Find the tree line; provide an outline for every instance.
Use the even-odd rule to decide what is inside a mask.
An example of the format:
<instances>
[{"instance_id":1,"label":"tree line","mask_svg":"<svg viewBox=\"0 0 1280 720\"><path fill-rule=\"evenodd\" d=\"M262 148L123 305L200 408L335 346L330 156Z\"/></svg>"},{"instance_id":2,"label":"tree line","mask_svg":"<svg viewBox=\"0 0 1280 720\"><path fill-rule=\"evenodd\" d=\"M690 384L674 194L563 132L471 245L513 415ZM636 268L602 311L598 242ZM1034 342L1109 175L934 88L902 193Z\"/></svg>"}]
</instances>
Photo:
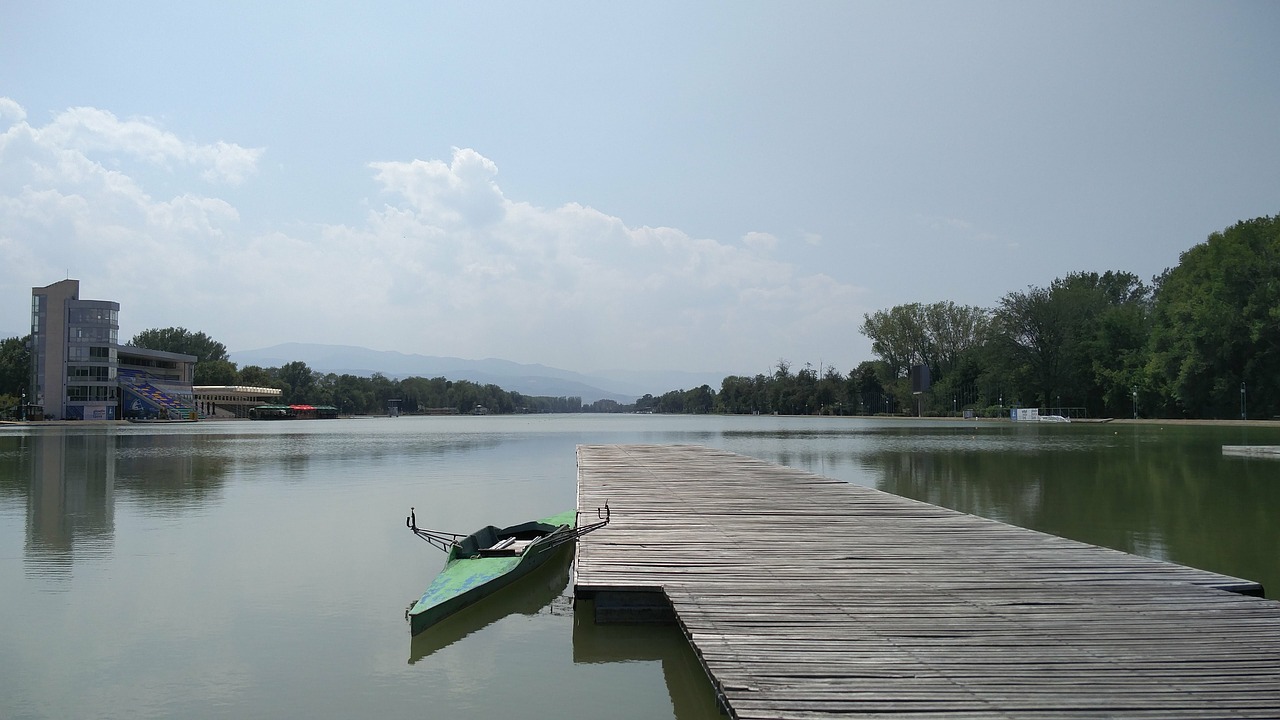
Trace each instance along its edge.
<instances>
[{"instance_id":1,"label":"tree line","mask_svg":"<svg viewBox=\"0 0 1280 720\"><path fill-rule=\"evenodd\" d=\"M1087 417L1231 418L1280 418L1280 215L1239 222L1181 254L1178 264L1147 283L1128 271L1073 272L1044 286L1006 292L994 308L961 306L949 301L906 304L864 315L860 331L872 341L873 358L843 374L832 368L806 366L795 373L785 359L768 375L726 377L717 393L707 386L642 398L635 408L651 412L825 414L900 414L1001 416L1011 407L1035 407L1057 414ZM911 381L927 372L932 384L921 392Z\"/></svg>"},{"instance_id":2,"label":"tree line","mask_svg":"<svg viewBox=\"0 0 1280 720\"><path fill-rule=\"evenodd\" d=\"M394 405L399 411L411 414L433 412L470 413L480 408L493 413L544 412L579 412L582 405L579 397L534 397L504 390L493 384L480 384L464 380L449 380L443 377L391 379L379 373L366 377L349 374L321 373L310 368L304 361L293 361L277 367L246 366L241 368L229 359L225 346L202 333L189 331L184 328L143 330L130 341L133 346L197 356L193 385L238 385L280 389L283 404L333 405L341 414L384 414Z\"/></svg>"},{"instance_id":3,"label":"tree line","mask_svg":"<svg viewBox=\"0 0 1280 720\"><path fill-rule=\"evenodd\" d=\"M1178 265L1145 283L1130 272L1076 272L1039 287L1007 292L993 309L957 308L948 303L903 306L866 315L862 328L877 355L876 377L883 388L904 403L909 398L909 367L928 367L935 384L920 400L936 413L968 408L981 411L1013 405L1044 408L1092 417L1228 418L1272 418L1280 415L1280 220L1279 216L1239 222L1181 254Z\"/></svg>"},{"instance_id":4,"label":"tree line","mask_svg":"<svg viewBox=\"0 0 1280 720\"><path fill-rule=\"evenodd\" d=\"M194 332L181 327L144 330L133 337L128 344L137 347L196 356L193 385L238 385L281 389L281 402L289 404L331 405L343 414L385 414L392 405L405 413L471 413L480 408L489 413L551 413L580 412L584 409L581 398L576 396L560 397L531 396L505 390L495 384L480 384L465 380L450 380L443 377L393 379L378 373L368 377L314 371L303 361L293 361L278 367L246 366L242 368L230 360L225 346L202 332ZM26 391L30 366L29 337L0 340L0 416L15 416L22 393Z\"/></svg>"},{"instance_id":5,"label":"tree line","mask_svg":"<svg viewBox=\"0 0 1280 720\"><path fill-rule=\"evenodd\" d=\"M583 405L580 397L556 397L530 396L504 389L494 384L481 384L465 380L450 380L443 377L391 379L380 373L368 377L314 371L301 361L294 361L278 367L265 368L251 365L237 371L234 382L216 383L278 388L282 391L282 401L289 404L331 405L342 414L385 414L393 405L401 412L409 414L448 412L464 414L479 411L496 414L581 412Z\"/></svg>"},{"instance_id":6,"label":"tree line","mask_svg":"<svg viewBox=\"0 0 1280 720\"><path fill-rule=\"evenodd\" d=\"M1266 418L1280 417L1280 215L1239 222L1181 254L1178 264L1146 283L1130 272L1073 272L1044 286L1008 291L992 309L945 302L904 304L864 315L860 331L871 340L874 357L843 373L832 367L794 369L785 358L768 374L725 377L717 391L708 385L645 396L628 405L604 399L585 406L579 397L533 397L463 380L320 374L299 361L272 368L235 366L220 342L180 327L142 331L130 341L134 346L196 355L195 385L245 385L280 388L285 402L331 405L348 414L382 413L393 400L407 413L447 410L465 413L479 406L490 412L622 412L841 415L906 414L999 416L1010 407L1037 407L1058 414L1089 417ZM0 340L0 414L16 404L29 376L29 337ZM921 392L910 381L926 370L932 384Z\"/></svg>"}]
</instances>

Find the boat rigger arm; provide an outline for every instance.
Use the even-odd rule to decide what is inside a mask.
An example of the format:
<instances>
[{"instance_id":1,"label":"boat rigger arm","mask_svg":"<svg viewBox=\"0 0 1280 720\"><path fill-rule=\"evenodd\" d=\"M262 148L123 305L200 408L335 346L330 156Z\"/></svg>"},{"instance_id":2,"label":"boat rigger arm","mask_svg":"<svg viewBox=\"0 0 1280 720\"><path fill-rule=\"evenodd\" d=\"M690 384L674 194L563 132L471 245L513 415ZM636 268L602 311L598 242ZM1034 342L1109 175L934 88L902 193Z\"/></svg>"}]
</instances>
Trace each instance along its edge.
<instances>
[{"instance_id":1,"label":"boat rigger arm","mask_svg":"<svg viewBox=\"0 0 1280 720\"><path fill-rule=\"evenodd\" d=\"M548 544L548 548L553 548L566 543L575 541L579 538L589 533L604 527L609 524L611 516L610 508L606 501L603 511L597 507L596 514L601 521L587 525L579 525L575 522L575 528L569 532L555 538ZM578 515L582 514L580 510Z\"/></svg>"},{"instance_id":2,"label":"boat rigger arm","mask_svg":"<svg viewBox=\"0 0 1280 720\"><path fill-rule=\"evenodd\" d=\"M411 513L406 519L406 525L419 537L440 550L447 552L467 535L451 533L420 528L416 526L416 515L412 506Z\"/></svg>"}]
</instances>

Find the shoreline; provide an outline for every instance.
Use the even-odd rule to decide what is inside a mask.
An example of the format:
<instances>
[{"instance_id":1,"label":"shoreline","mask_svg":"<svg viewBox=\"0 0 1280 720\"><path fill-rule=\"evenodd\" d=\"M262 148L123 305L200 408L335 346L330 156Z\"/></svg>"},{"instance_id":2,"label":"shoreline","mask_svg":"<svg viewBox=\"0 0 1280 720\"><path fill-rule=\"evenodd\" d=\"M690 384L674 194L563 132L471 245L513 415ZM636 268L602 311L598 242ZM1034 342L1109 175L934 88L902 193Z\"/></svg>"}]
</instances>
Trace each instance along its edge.
<instances>
[{"instance_id":1,"label":"shoreline","mask_svg":"<svg viewBox=\"0 0 1280 720\"><path fill-rule=\"evenodd\" d=\"M1280 429L1280 419L1265 420L1261 419L1196 419L1174 418L1083 418L1064 423L1042 423L1048 425L1068 425L1073 424L1096 425L1100 424L1119 425L1172 425L1238 427L1266 427ZM883 415L846 416L822 415L769 415L769 417L818 418L854 418L874 420L907 421L919 420L953 422L998 423L1015 423L1007 417L991 418L967 418L950 416L923 417ZM138 424L123 420L42 420L36 421L0 420L0 427L40 427L121 426ZM197 421L218 423L245 418L205 418ZM627 413L571 413L585 415L621 415ZM354 419L374 416L342 416L338 419ZM755 417L751 415L727 415L723 417ZM672 414L672 417L679 417L685 414ZM175 424L195 424L189 422ZM1024 424L1042 424L1028 422Z\"/></svg>"}]
</instances>

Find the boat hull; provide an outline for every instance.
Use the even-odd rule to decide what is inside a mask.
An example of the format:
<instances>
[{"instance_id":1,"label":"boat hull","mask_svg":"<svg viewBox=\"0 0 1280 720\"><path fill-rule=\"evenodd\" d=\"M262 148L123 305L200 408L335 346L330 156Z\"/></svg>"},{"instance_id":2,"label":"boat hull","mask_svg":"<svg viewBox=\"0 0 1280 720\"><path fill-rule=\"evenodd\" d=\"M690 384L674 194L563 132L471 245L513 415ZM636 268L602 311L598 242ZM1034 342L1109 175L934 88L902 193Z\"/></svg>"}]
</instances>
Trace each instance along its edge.
<instances>
[{"instance_id":1,"label":"boat hull","mask_svg":"<svg viewBox=\"0 0 1280 720\"><path fill-rule=\"evenodd\" d=\"M409 661L411 665L443 649L508 617L536 615L554 603L565 591L570 578L574 550L570 543L554 549L545 561L503 590L493 593L429 626L411 638Z\"/></svg>"},{"instance_id":2,"label":"boat hull","mask_svg":"<svg viewBox=\"0 0 1280 720\"><path fill-rule=\"evenodd\" d=\"M546 534L534 539L519 555L459 557L457 546L451 552L444 568L419 600L409 611L411 634L415 635L468 606L509 585L545 563L562 546L556 541L573 531L575 512L569 512L540 521L536 524L551 528Z\"/></svg>"}]
</instances>

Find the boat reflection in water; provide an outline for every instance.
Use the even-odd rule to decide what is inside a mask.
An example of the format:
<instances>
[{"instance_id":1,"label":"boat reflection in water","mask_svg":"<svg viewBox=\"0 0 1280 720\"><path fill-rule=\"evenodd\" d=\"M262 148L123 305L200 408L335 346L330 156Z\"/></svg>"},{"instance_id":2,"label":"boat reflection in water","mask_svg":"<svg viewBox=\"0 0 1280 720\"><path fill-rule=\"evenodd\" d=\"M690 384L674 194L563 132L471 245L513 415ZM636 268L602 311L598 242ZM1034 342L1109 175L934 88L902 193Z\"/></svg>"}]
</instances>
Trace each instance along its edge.
<instances>
[{"instance_id":1,"label":"boat reflection in water","mask_svg":"<svg viewBox=\"0 0 1280 720\"><path fill-rule=\"evenodd\" d=\"M564 594L570 578L574 546L570 543L556 550L542 565L503 589L445 618L412 637L409 664L413 664L511 615L536 615L549 608L555 610L556 600ZM563 612L571 612L567 604Z\"/></svg>"},{"instance_id":2,"label":"boat reflection in water","mask_svg":"<svg viewBox=\"0 0 1280 720\"><path fill-rule=\"evenodd\" d=\"M514 615L532 616L545 613L572 615L572 659L575 664L629 664L648 662L660 663L669 694L674 718L706 718L723 717L717 704L716 694L694 652L674 623L596 624L594 605L591 601L572 601L570 582L575 545L571 544L558 549L544 564L509 586L449 616L411 638L410 666Z\"/></svg>"}]
</instances>

